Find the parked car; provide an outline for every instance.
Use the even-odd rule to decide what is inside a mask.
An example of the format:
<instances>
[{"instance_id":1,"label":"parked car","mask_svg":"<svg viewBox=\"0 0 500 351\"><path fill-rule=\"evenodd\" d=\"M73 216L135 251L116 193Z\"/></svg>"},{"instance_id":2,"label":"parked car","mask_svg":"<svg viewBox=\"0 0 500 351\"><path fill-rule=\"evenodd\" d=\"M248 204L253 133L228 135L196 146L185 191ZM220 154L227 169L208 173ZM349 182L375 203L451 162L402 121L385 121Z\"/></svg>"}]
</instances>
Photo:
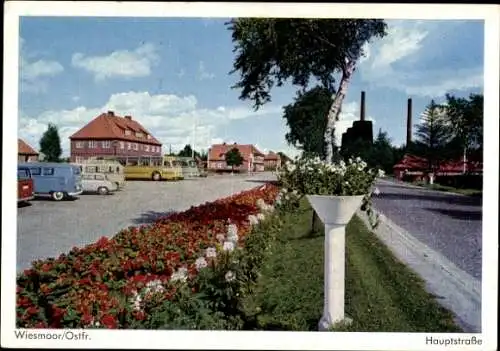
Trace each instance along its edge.
<instances>
[{"instance_id":1,"label":"parked car","mask_svg":"<svg viewBox=\"0 0 500 351\"><path fill-rule=\"evenodd\" d=\"M65 163L30 162L28 163L20 163L17 167L28 168L31 174L35 196L36 197L50 197L56 201L60 201L66 198L76 197L83 192L81 178L81 171L78 166Z\"/></svg>"},{"instance_id":2,"label":"parked car","mask_svg":"<svg viewBox=\"0 0 500 351\"><path fill-rule=\"evenodd\" d=\"M101 157L92 157L87 160L82 161L73 163L74 164L80 166L83 174L90 173L102 173L106 174L107 178L111 181L116 183L119 189L123 189L126 183L124 171L124 167L121 163L116 160L112 159L101 159Z\"/></svg>"},{"instance_id":3,"label":"parked car","mask_svg":"<svg viewBox=\"0 0 500 351\"><path fill-rule=\"evenodd\" d=\"M86 193L97 193L103 195L109 194L110 192L114 192L118 190L118 187L116 183L110 180L106 174L98 173L84 173L82 176L82 181L83 191Z\"/></svg>"},{"instance_id":4,"label":"parked car","mask_svg":"<svg viewBox=\"0 0 500 351\"><path fill-rule=\"evenodd\" d=\"M18 183L18 203L25 202L32 200L35 196L34 194L33 181L31 178L31 174L29 168L23 167L18 167L17 173Z\"/></svg>"}]
</instances>

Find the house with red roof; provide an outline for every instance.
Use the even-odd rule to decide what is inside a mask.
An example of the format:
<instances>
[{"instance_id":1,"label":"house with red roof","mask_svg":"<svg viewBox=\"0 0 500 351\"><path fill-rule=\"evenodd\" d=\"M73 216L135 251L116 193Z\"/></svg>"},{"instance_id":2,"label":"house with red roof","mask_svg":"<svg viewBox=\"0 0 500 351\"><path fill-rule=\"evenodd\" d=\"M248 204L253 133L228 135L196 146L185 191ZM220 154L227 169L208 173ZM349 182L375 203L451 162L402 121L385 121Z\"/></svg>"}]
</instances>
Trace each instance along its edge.
<instances>
[{"instance_id":1,"label":"house with red roof","mask_svg":"<svg viewBox=\"0 0 500 351\"><path fill-rule=\"evenodd\" d=\"M278 168L281 167L281 157L276 153L272 151L269 151L264 157L264 168L267 169L271 169L273 170Z\"/></svg>"},{"instance_id":2,"label":"house with red roof","mask_svg":"<svg viewBox=\"0 0 500 351\"><path fill-rule=\"evenodd\" d=\"M248 144L243 145L235 143L233 144L228 144L225 143L221 144L216 144L211 146L208 152L207 169L217 171L226 171L231 170L231 167L226 164L225 155L230 149L236 148L239 150L243 158L243 162L241 166L233 168L236 170L254 172L264 171L264 160L265 154L258 150L254 145Z\"/></svg>"},{"instance_id":3,"label":"house with red roof","mask_svg":"<svg viewBox=\"0 0 500 351\"><path fill-rule=\"evenodd\" d=\"M90 157L101 156L117 156L121 157L128 156L161 156L162 152L162 144L147 130L137 121L130 116L118 116L112 110L106 113L102 113L75 133L69 137L70 141L70 158L72 162L80 162Z\"/></svg>"},{"instance_id":4,"label":"house with red roof","mask_svg":"<svg viewBox=\"0 0 500 351\"><path fill-rule=\"evenodd\" d=\"M39 153L28 144L24 141L22 139L18 139L18 162L34 162L38 161L39 155Z\"/></svg>"}]
</instances>

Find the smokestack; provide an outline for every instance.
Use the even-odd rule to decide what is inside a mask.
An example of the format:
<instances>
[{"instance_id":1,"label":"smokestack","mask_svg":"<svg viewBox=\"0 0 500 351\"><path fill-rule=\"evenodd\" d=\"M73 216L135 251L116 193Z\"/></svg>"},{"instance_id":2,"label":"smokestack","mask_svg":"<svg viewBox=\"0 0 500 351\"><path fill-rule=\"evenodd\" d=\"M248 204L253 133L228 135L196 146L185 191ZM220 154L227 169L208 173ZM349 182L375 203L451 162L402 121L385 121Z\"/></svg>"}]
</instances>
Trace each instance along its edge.
<instances>
[{"instance_id":1,"label":"smokestack","mask_svg":"<svg viewBox=\"0 0 500 351\"><path fill-rule=\"evenodd\" d=\"M365 93L363 90L361 93L361 99L360 116L360 121L365 121Z\"/></svg>"},{"instance_id":2,"label":"smokestack","mask_svg":"<svg viewBox=\"0 0 500 351\"><path fill-rule=\"evenodd\" d=\"M407 128L406 145L407 147L411 144L412 140L412 100L413 99L409 98L407 104Z\"/></svg>"}]
</instances>

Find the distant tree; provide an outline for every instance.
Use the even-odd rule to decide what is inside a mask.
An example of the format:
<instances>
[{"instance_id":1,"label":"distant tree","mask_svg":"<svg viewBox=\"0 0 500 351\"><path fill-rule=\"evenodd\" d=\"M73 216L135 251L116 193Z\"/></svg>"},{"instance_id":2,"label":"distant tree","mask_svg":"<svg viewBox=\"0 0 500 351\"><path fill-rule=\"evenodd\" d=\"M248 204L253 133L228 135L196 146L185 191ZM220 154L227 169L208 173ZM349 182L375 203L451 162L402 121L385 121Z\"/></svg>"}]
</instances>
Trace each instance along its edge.
<instances>
[{"instance_id":1,"label":"distant tree","mask_svg":"<svg viewBox=\"0 0 500 351\"><path fill-rule=\"evenodd\" d=\"M232 167L233 172L235 166L240 166L243 162L243 157L240 152L238 148L231 148L225 155L225 160L227 165Z\"/></svg>"},{"instance_id":2,"label":"distant tree","mask_svg":"<svg viewBox=\"0 0 500 351\"><path fill-rule=\"evenodd\" d=\"M326 160L332 163L335 149L333 138L341 107L358 60L364 55L363 46L373 38L385 36L387 24L381 19L310 19L266 18L237 18L227 23L231 32L236 55L231 73L240 72L240 79L233 88L241 89L240 99L253 101L255 110L271 100L270 90L275 86L281 86L288 81L304 90L308 87L310 81L314 80L329 91L333 91L336 77L340 79L330 107L325 117L326 125L324 137Z\"/></svg>"},{"instance_id":3,"label":"distant tree","mask_svg":"<svg viewBox=\"0 0 500 351\"><path fill-rule=\"evenodd\" d=\"M190 144L187 144L178 154L177 156L184 157L192 157L193 155L193 150ZM200 157L200 155L198 152L194 151L194 156L196 157Z\"/></svg>"},{"instance_id":4,"label":"distant tree","mask_svg":"<svg viewBox=\"0 0 500 351\"><path fill-rule=\"evenodd\" d=\"M208 152L206 151L202 151L199 157L202 161L207 161L208 159Z\"/></svg>"},{"instance_id":5,"label":"distant tree","mask_svg":"<svg viewBox=\"0 0 500 351\"><path fill-rule=\"evenodd\" d=\"M468 151L478 151L482 152L483 146L483 119L484 111L483 107L484 103L482 94L470 94L468 98L458 98L447 93L445 109L447 119L451 126L451 130L453 134L453 140L449 149L455 151L455 157L458 156L456 151L462 151L466 157Z\"/></svg>"},{"instance_id":6,"label":"distant tree","mask_svg":"<svg viewBox=\"0 0 500 351\"><path fill-rule=\"evenodd\" d=\"M416 133L417 139L415 143L414 148L420 156L425 157L428 161L428 167L431 172L438 168L441 160L448 158L445 154L448 146L452 138L451 127L447 121L442 106L436 104L434 100L432 100L422 115L421 123L416 126Z\"/></svg>"},{"instance_id":7,"label":"distant tree","mask_svg":"<svg viewBox=\"0 0 500 351\"><path fill-rule=\"evenodd\" d=\"M332 96L332 92L326 88L319 86L305 92L299 91L292 104L285 106L283 118L286 120L289 131L285 136L288 143L297 148L312 156L320 156L323 160L326 156L324 138L324 134L327 122L325 118L333 101Z\"/></svg>"},{"instance_id":8,"label":"distant tree","mask_svg":"<svg viewBox=\"0 0 500 351\"><path fill-rule=\"evenodd\" d=\"M60 162L60 158L62 153L61 142L60 144L60 139L57 127L53 124L49 123L47 129L42 136L40 143L40 152L45 155L45 161L50 162Z\"/></svg>"},{"instance_id":9,"label":"distant tree","mask_svg":"<svg viewBox=\"0 0 500 351\"><path fill-rule=\"evenodd\" d=\"M380 128L378 134L374 142L371 155L371 159L374 167L382 169L387 173L392 173L393 166L400 160L396 158L395 148L392 145L388 133L383 131Z\"/></svg>"}]
</instances>

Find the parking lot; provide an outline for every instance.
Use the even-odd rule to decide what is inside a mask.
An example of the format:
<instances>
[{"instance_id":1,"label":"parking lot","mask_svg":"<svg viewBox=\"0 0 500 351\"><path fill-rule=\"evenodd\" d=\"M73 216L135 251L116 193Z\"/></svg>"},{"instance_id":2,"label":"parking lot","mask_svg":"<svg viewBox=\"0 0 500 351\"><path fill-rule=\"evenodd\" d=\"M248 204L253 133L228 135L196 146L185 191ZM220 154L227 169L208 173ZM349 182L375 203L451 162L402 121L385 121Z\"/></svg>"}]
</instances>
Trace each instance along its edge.
<instances>
[{"instance_id":1,"label":"parking lot","mask_svg":"<svg viewBox=\"0 0 500 351\"><path fill-rule=\"evenodd\" d=\"M157 218L173 212L185 210L192 206L223 197L261 185L262 181L274 179L271 173L263 173L252 176L217 176L173 182L128 181L125 189L109 195L80 195L78 199L58 202L42 199L33 200L30 205L18 207L17 228L17 272L28 268L34 259L53 257L70 250L73 246L82 246L93 242L102 236L110 237L126 227L150 223Z\"/></svg>"}]
</instances>

